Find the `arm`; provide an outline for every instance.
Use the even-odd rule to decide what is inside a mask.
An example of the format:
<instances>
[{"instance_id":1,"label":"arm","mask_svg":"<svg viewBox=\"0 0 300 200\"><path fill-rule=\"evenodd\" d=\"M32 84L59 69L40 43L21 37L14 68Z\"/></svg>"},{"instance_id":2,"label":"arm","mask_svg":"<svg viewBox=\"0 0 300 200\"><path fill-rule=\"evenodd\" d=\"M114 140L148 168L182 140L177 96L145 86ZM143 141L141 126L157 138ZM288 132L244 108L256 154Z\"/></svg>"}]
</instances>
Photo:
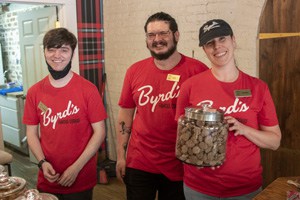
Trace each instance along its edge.
<instances>
[{"instance_id":1,"label":"arm","mask_svg":"<svg viewBox=\"0 0 300 200\"><path fill-rule=\"evenodd\" d=\"M39 136L38 125L27 125L26 128L26 132L28 144L30 148L30 149L38 161L39 161L46 158L45 157L41 147Z\"/></svg>"},{"instance_id":2,"label":"arm","mask_svg":"<svg viewBox=\"0 0 300 200\"><path fill-rule=\"evenodd\" d=\"M235 136L239 135L243 135L248 139L261 148L263 148L275 150L279 148L281 139L281 131L279 127L279 125L271 126L263 126L261 125L259 130L250 127L243 124L234 118L230 116L225 117L225 118L230 125L229 130L230 131L235 131Z\"/></svg>"},{"instance_id":3,"label":"arm","mask_svg":"<svg viewBox=\"0 0 300 200\"><path fill-rule=\"evenodd\" d=\"M27 125L26 128L26 132L28 144L30 148L30 149L38 161L45 159L45 156L42 149L40 142L39 136L38 125ZM52 163L46 162L45 161L42 165L42 168L44 176L49 182L53 182L57 180L59 178L59 174L56 173L51 164Z\"/></svg>"},{"instance_id":4,"label":"arm","mask_svg":"<svg viewBox=\"0 0 300 200\"><path fill-rule=\"evenodd\" d=\"M76 179L78 174L85 165L96 153L99 149L100 145L101 145L105 138L105 127L104 120L91 124L93 129L93 134L88 143L85 149L77 160L70 166L66 169L62 175L58 180L58 183L62 185L62 186L66 186L68 187L72 185Z\"/></svg>"},{"instance_id":5,"label":"arm","mask_svg":"<svg viewBox=\"0 0 300 200\"><path fill-rule=\"evenodd\" d=\"M118 119L116 127L117 141L117 158L116 173L118 178L122 181L122 179L125 175L126 159L126 152L129 139L131 131L135 109L130 109L120 108L118 116Z\"/></svg>"}]
</instances>

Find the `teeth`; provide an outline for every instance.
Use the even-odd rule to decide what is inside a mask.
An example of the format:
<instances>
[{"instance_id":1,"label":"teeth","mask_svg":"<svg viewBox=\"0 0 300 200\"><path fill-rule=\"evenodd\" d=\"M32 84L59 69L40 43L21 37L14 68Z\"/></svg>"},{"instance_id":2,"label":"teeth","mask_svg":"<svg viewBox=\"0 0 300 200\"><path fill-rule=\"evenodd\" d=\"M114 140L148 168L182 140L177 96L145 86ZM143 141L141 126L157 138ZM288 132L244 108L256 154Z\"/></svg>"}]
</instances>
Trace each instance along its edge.
<instances>
[{"instance_id":1,"label":"teeth","mask_svg":"<svg viewBox=\"0 0 300 200\"><path fill-rule=\"evenodd\" d=\"M225 52L217 54L214 56L219 57L223 56L227 53Z\"/></svg>"}]
</instances>

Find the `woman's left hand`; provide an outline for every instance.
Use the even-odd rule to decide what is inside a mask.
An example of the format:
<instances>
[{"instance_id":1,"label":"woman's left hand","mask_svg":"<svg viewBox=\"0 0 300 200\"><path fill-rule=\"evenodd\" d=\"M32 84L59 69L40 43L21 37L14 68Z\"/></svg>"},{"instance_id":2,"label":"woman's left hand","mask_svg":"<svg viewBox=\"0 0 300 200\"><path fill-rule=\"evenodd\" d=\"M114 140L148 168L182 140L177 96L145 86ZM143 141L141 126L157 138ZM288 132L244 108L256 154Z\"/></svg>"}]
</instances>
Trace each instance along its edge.
<instances>
[{"instance_id":1,"label":"woman's left hand","mask_svg":"<svg viewBox=\"0 0 300 200\"><path fill-rule=\"evenodd\" d=\"M240 122L235 118L231 116L227 116L223 119L225 119L229 125L229 131L233 131L235 136L242 135L244 135L246 131L247 127L247 126Z\"/></svg>"}]
</instances>

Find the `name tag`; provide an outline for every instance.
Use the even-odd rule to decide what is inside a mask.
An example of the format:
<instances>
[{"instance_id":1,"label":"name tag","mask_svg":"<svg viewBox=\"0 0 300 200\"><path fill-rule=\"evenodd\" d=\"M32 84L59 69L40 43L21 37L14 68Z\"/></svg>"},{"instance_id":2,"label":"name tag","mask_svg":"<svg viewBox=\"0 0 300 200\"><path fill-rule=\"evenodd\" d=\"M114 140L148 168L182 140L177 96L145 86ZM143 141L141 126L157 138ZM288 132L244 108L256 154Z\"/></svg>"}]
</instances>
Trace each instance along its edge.
<instances>
[{"instance_id":1,"label":"name tag","mask_svg":"<svg viewBox=\"0 0 300 200\"><path fill-rule=\"evenodd\" d=\"M46 104L45 106L42 102L39 102L38 107L42 112L46 112L48 108L47 108Z\"/></svg>"},{"instance_id":2,"label":"name tag","mask_svg":"<svg viewBox=\"0 0 300 200\"><path fill-rule=\"evenodd\" d=\"M168 74L167 76L167 80L170 81L178 82L180 79L180 75Z\"/></svg>"},{"instance_id":3,"label":"name tag","mask_svg":"<svg viewBox=\"0 0 300 200\"><path fill-rule=\"evenodd\" d=\"M247 89L243 90L235 90L234 93L235 97L251 97L252 95L251 90L250 89Z\"/></svg>"}]
</instances>

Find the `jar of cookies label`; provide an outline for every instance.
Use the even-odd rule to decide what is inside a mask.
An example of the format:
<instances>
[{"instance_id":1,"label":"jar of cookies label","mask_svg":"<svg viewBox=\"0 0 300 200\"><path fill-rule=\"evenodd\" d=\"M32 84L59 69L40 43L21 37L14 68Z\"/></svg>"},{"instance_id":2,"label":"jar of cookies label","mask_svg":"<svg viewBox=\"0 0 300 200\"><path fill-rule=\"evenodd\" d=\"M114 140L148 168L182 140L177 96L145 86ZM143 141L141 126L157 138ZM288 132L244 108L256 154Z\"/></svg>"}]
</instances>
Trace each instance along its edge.
<instances>
[{"instance_id":1,"label":"jar of cookies label","mask_svg":"<svg viewBox=\"0 0 300 200\"><path fill-rule=\"evenodd\" d=\"M222 165L225 159L226 151L226 144L228 133L228 124L224 120L224 113L220 110L212 108L206 105L203 105L198 107L189 107L185 108L185 115L181 116L178 121L177 135L176 148L176 157L185 163L199 166L203 167L208 166L215 166Z\"/></svg>"}]
</instances>

